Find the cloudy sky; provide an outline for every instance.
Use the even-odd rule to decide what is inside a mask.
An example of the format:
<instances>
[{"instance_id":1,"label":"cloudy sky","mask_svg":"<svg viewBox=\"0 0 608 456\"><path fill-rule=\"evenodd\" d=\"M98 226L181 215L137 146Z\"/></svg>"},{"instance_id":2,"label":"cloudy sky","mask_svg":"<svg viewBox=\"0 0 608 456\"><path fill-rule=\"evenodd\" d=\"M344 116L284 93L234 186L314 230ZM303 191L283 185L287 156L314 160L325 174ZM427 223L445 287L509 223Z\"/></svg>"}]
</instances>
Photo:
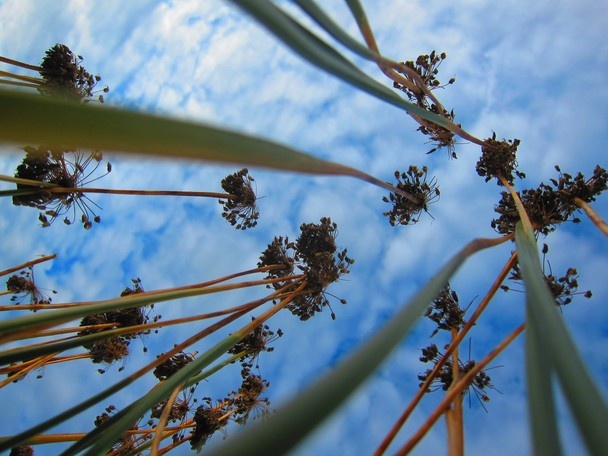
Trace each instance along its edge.
<instances>
[{"instance_id":1,"label":"cloudy sky","mask_svg":"<svg viewBox=\"0 0 608 456\"><path fill-rule=\"evenodd\" d=\"M441 188L441 199L417 225L392 228L382 213L390 208L382 201L385 191L349 178L318 177L254 169L261 215L257 228L239 233L222 220L220 204L208 199L93 195L102 222L87 232L78 224L40 228L35 209L13 206L8 198L1 201L0 244L3 269L54 251L59 259L34 268L39 286L59 291L53 302L112 298L138 276L147 290L191 284L254 267L260 253L277 234L297 238L300 225L329 215L339 226L338 242L356 261L349 276L329 290L349 303L333 305L336 321L326 311L303 323L286 312L270 322L286 334L260 359L261 373L272 383L267 395L277 407L339 361L378 329L454 253L472 238L496 236L490 225L501 190L475 174L480 148L463 142L457 146L458 160L449 160L445 150L426 155L431 146L416 130L417 124L404 113L308 65L228 1L58 1L41 4L32 0L0 0L0 55L37 65L51 46L60 42L84 57L83 65L110 87L106 104L247 131L365 171L390 182L396 169L427 165ZM604 38L607 4L589 1L449 1L394 0L390 2L363 1L382 53L396 60L411 60L433 50L448 53L438 76L443 83L455 75L457 82L436 94L466 130L479 137L520 138L519 166L528 175L518 188L532 187L555 176L554 164L566 172L590 175L596 164L605 165L608 47ZM428 367L417 360L422 346L447 343L442 333L429 340L434 327L423 321L356 395L297 450L297 454L370 454L417 390L417 375ZM606 241L584 216L581 225L566 224L542 241L551 246L548 258L553 273L561 277L571 265L580 271L579 290L593 290L593 299L578 298L562 312L604 394L608 394L608 312L604 282L608 266ZM40 381L33 375L0 391L5 411L0 417L0 434L8 435L55 413L136 368L184 339L200 326L190 325L150 335L145 356L135 341L123 374L114 366L102 377L87 360L46 368ZM466 447L469 454L530 454L522 336L495 362L490 373L495 388L485 411L474 397L465 403ZM220 179L239 168L172 160L143 159L106 151L114 170L94 185L115 188L221 191ZM524 294L500 293L471 333L471 358L479 360L524 319ZM512 245L501 246L471 258L451 283L463 304L477 305L510 255ZM207 309L238 305L252 298L250 293L237 292L210 299L193 299L157 305L155 312L168 319ZM219 397L238 386L237 367L200 385L196 395ZM391 449L396 450L425 419L442 395L438 392L426 398ZM445 426L441 421L417 448L415 454L441 454L446 450ZM357 38L357 28L342 1L322 2L334 19ZM0 173L12 175L22 158L17 146L5 146L0 164ZM581 450L578 438L562 406L562 437L570 454ZM69 432L87 431L105 404L69 424ZM145 383L112 400L118 408L143 394ZM363 71L391 86L373 64L352 58ZM608 218L608 201L602 196L593 207ZM279 2L298 17L303 17L290 2ZM35 454L56 454L57 449L39 447ZM210 444L222 444L218 434Z\"/></svg>"}]
</instances>

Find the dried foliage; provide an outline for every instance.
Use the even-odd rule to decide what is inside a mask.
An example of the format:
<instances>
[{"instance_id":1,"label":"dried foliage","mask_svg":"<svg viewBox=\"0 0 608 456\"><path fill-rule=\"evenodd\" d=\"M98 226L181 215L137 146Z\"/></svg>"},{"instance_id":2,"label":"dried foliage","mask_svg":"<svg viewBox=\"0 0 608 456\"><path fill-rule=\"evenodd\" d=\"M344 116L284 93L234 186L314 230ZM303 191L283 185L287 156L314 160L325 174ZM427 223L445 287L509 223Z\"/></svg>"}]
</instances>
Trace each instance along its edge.
<instances>
[{"instance_id":1,"label":"dried foliage","mask_svg":"<svg viewBox=\"0 0 608 456\"><path fill-rule=\"evenodd\" d=\"M338 281L341 276L349 272L349 268L355 261L347 256L347 248L339 252L336 245L337 225L330 218L322 217L319 224L309 223L300 225L301 232L295 243L290 243L288 239L280 237L275 239L262 254L258 266L285 265L285 269L270 271L268 277L284 277L284 273L293 269L293 265L303 272L307 285L286 307L302 320L307 320L324 307L331 307L325 289L332 283ZM272 284L277 289L281 288L285 283L281 282ZM346 300L340 299L341 304L346 304ZM335 320L335 314L332 310L332 315ZM270 261L279 261L271 264Z\"/></svg>"},{"instance_id":2,"label":"dried foliage","mask_svg":"<svg viewBox=\"0 0 608 456\"><path fill-rule=\"evenodd\" d=\"M471 385L463 390L462 395L467 394L471 388L479 399L484 402L488 402L490 399L485 389L497 389L492 385L490 376L482 370L475 376ZM448 390L453 381L453 366L452 361L448 359L442 366L435 378L426 392L432 392L440 389L444 391ZM434 343L420 350L423 355L418 359L424 363L436 363L442 358L443 354ZM469 360L464 363L459 362L458 372L460 378L465 375L475 367L476 363L474 360ZM427 369L424 373L417 375L420 382L419 386L422 386L427 378L431 373L433 369Z\"/></svg>"},{"instance_id":3,"label":"dried foliage","mask_svg":"<svg viewBox=\"0 0 608 456\"><path fill-rule=\"evenodd\" d=\"M586 298L591 298L593 293L589 290L582 292L578 292L578 273L577 269L573 267L569 267L566 272L562 277L558 277L553 274L550 264L546 258L549 248L547 244L543 244L542 252L543 254L543 268L544 280L555 299L555 303L560 306L570 304L576 295L582 295ZM518 285L513 291L524 291L523 279L518 265L515 265L509 278L514 283ZM502 285L501 289L505 291L509 291L513 289L507 285ZM550 272L547 274L545 270L547 266Z\"/></svg>"},{"instance_id":4,"label":"dried foliage","mask_svg":"<svg viewBox=\"0 0 608 456\"><path fill-rule=\"evenodd\" d=\"M434 300L432 305L426 311L425 316L436 323L437 327L433 332L431 337L437 334L441 330L449 331L453 329L460 330L465 324L464 315L467 310L460 307L457 293L451 289L449 283L442 291L438 297Z\"/></svg>"},{"instance_id":5,"label":"dried foliage","mask_svg":"<svg viewBox=\"0 0 608 456\"><path fill-rule=\"evenodd\" d=\"M401 190L409 194L419 201L416 203L398 193L391 193L388 198L383 196L382 200L393 205L392 210L382 213L389 218L391 226L414 224L418 222L422 211L428 212L428 206L439 200L440 192L434 177L427 181L428 168L424 166L420 169L412 164L407 172L401 173L395 170L395 177L397 181L396 187Z\"/></svg>"}]
</instances>

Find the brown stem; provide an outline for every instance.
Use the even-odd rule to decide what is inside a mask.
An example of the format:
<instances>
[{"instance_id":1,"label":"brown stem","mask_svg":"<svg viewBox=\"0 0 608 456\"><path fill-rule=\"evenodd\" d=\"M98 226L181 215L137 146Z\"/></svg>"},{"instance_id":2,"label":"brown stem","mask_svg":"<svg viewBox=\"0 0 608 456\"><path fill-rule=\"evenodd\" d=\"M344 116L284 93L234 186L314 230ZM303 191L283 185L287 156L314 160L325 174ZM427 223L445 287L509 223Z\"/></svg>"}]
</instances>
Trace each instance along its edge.
<instances>
[{"instance_id":1,"label":"brown stem","mask_svg":"<svg viewBox=\"0 0 608 456\"><path fill-rule=\"evenodd\" d=\"M234 199L238 197L232 194L212 192L192 191L155 190L137 190L115 189L93 188L81 187L83 188L54 187L46 188L41 191L49 192L54 194L73 193L95 193L110 194L127 195L150 196L172 196L205 197L221 199Z\"/></svg>"},{"instance_id":2,"label":"brown stem","mask_svg":"<svg viewBox=\"0 0 608 456\"><path fill-rule=\"evenodd\" d=\"M22 87L36 88L40 85L31 83L24 82L14 81L6 79L0 79L0 84L10 85Z\"/></svg>"},{"instance_id":3,"label":"brown stem","mask_svg":"<svg viewBox=\"0 0 608 456\"><path fill-rule=\"evenodd\" d=\"M38 77L33 77L16 74L0 70L0 76L2 76L14 79L28 83L33 84L38 84L38 85L43 82L43 79Z\"/></svg>"},{"instance_id":4,"label":"brown stem","mask_svg":"<svg viewBox=\"0 0 608 456\"><path fill-rule=\"evenodd\" d=\"M582 208L587 215L598 228L608 237L608 225L602 219L591 207L588 203L578 197L574 197L574 201L578 206Z\"/></svg>"},{"instance_id":5,"label":"brown stem","mask_svg":"<svg viewBox=\"0 0 608 456\"><path fill-rule=\"evenodd\" d=\"M463 422L462 395L458 395L454 400L451 406L446 412L446 419L448 430L448 442L449 449L448 454L451 456L462 456L464 453L464 431ZM454 348L452 355L452 383L450 389L455 385L460 376L459 353L459 345L454 345L458 332L458 328L451 328L452 344Z\"/></svg>"},{"instance_id":6,"label":"brown stem","mask_svg":"<svg viewBox=\"0 0 608 456\"><path fill-rule=\"evenodd\" d=\"M0 62L6 63L15 66L35 71L39 72L44 71L42 67L29 64L19 61L0 56Z\"/></svg>"},{"instance_id":7,"label":"brown stem","mask_svg":"<svg viewBox=\"0 0 608 456\"><path fill-rule=\"evenodd\" d=\"M418 391L374 453L375 456L382 455L387 449L422 398L437 375L439 371L451 354L465 337L468 332L475 324L481 314L485 309L515 264L518 254L514 252L501 271L489 290L484 297L475 311L442 357L435 365L433 369L424 382L420 387Z\"/></svg>"},{"instance_id":8,"label":"brown stem","mask_svg":"<svg viewBox=\"0 0 608 456\"><path fill-rule=\"evenodd\" d=\"M0 272L0 276L3 276L35 265L43 262L55 259L57 256L57 254L53 254L44 256L35 260L29 261L20 265L1 271Z\"/></svg>"},{"instance_id":9,"label":"brown stem","mask_svg":"<svg viewBox=\"0 0 608 456\"><path fill-rule=\"evenodd\" d=\"M405 455L412 451L419 442L455 399L458 395L462 395L463 391L472 384L476 375L488 365L493 360L518 336L524 331L526 326L524 322L510 334L481 361L458 381L447 393L444 399L427 420L408 442L395 454L400 455Z\"/></svg>"},{"instance_id":10,"label":"brown stem","mask_svg":"<svg viewBox=\"0 0 608 456\"><path fill-rule=\"evenodd\" d=\"M167 401L162 412L155 430L154 436L151 445L150 456L158 456L158 451L160 443L163 438L163 432L166 426L171 410L179 392L181 391L182 385L176 387Z\"/></svg>"}]
</instances>

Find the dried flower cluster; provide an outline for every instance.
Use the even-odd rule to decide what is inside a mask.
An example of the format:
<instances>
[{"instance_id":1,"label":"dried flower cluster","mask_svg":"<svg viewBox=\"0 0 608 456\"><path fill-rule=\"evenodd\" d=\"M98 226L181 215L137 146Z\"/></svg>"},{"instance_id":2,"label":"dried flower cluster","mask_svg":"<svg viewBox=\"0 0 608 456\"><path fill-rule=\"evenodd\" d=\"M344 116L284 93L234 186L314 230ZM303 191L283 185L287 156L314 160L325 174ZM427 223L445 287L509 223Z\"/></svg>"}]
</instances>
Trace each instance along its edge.
<instances>
[{"instance_id":1,"label":"dried flower cluster","mask_svg":"<svg viewBox=\"0 0 608 456\"><path fill-rule=\"evenodd\" d=\"M233 354L246 353L240 358L240 362L244 370L249 371L258 359L261 352L272 352L275 348L268 345L275 341L283 335L282 329L278 329L276 333L270 329L268 325L260 325L231 348L228 353ZM251 321L255 320L254 316Z\"/></svg>"},{"instance_id":2,"label":"dried flower cluster","mask_svg":"<svg viewBox=\"0 0 608 456\"><path fill-rule=\"evenodd\" d=\"M26 300L27 300L29 304L51 304L52 299L44 294L36 284L35 281L33 268L31 266L25 270L23 270L17 274L10 276L6 283L7 291L13 293L10 300L18 304ZM58 293L55 289L50 291L54 294Z\"/></svg>"},{"instance_id":3,"label":"dried flower cluster","mask_svg":"<svg viewBox=\"0 0 608 456\"><path fill-rule=\"evenodd\" d=\"M577 268L569 267L564 276L558 278L552 273L550 265L546 259L546 255L549 249L545 243L542 250L543 256L543 268L544 280L553 296L557 305L563 306L571 303L575 295L582 295L586 298L591 298L592 294L590 290L583 292L578 292L578 273ZM513 282L523 288L523 281L520 270L518 265L515 265L509 278ZM502 284L501 288L505 291L511 291L510 287ZM545 273L545 264L549 265L550 274ZM514 291L521 291L518 288Z\"/></svg>"},{"instance_id":4,"label":"dried flower cluster","mask_svg":"<svg viewBox=\"0 0 608 456\"><path fill-rule=\"evenodd\" d=\"M557 165L556 170L560 173L558 179L550 179L551 185L543 183L536 189L523 190L519 195L525 210L535 230L545 235L555 230L556 225L566 221L579 222L579 218L572 218L573 213L581 208L576 204L575 198L579 198L583 201L588 203L594 201L596 197L607 188L608 172L598 165L594 170L592 178L586 180L580 172L575 176L562 172ZM491 226L499 233L506 234L513 232L516 224L520 218L514 201L510 193L502 191L502 197L495 211L501 216L491 222Z\"/></svg>"},{"instance_id":5,"label":"dried flower cluster","mask_svg":"<svg viewBox=\"0 0 608 456\"><path fill-rule=\"evenodd\" d=\"M438 54L433 50L430 55L419 55L415 62L412 61L402 62L403 65L415 71L420 77L424 85L431 90L439 88L443 88L454 83L456 78L452 77L447 84L441 84L437 77L441 63L445 60L447 56L445 52ZM454 134L448 130L434 123L421 119L417 119L422 125L417 129L430 138L435 147L427 153L431 153L441 148L446 147L451 158L456 158ZM398 89L406 93L409 100L414 102L419 106L429 111L442 116L452 121L454 120L454 110L448 111L429 100L424 91L420 89L419 83L413 79L404 72L401 73L412 82L417 85L419 89L415 91L408 87L398 82L394 82L394 88Z\"/></svg>"},{"instance_id":6,"label":"dried flower cluster","mask_svg":"<svg viewBox=\"0 0 608 456\"><path fill-rule=\"evenodd\" d=\"M482 155L476 166L476 170L479 175L485 178L486 182L496 177L498 185L502 185L499 176L505 178L509 184L513 184L513 173L520 178L525 178L525 174L517 170L516 152L520 143L520 139L496 141L496 135L494 132L492 137L485 140L482 149Z\"/></svg>"},{"instance_id":7,"label":"dried flower cluster","mask_svg":"<svg viewBox=\"0 0 608 456\"><path fill-rule=\"evenodd\" d=\"M155 368L153 372L154 376L160 381L164 381L176 373L182 368L188 364L193 361L194 357L189 354L181 352L176 354L171 357L166 361ZM159 357L163 355L161 354Z\"/></svg>"},{"instance_id":8,"label":"dried flower cluster","mask_svg":"<svg viewBox=\"0 0 608 456\"><path fill-rule=\"evenodd\" d=\"M248 228L252 228L256 226L259 215L256 202L256 195L252 187L253 178L248 173L248 169L244 168L239 171L226 177L221 181L221 185L225 192L234 196L218 202L223 205L222 216L233 226L240 230L244 230Z\"/></svg>"},{"instance_id":9,"label":"dried flower cluster","mask_svg":"<svg viewBox=\"0 0 608 456\"><path fill-rule=\"evenodd\" d=\"M199 452L214 433L226 426L230 419L239 425L245 425L250 416L255 418L268 416L269 399L260 397L269 386L269 382L254 374L249 374L244 379L239 389L229 393L227 397L213 405L213 401L208 397L202 399L206 405L202 405L197 408L194 418L196 425L190 437L191 448Z\"/></svg>"},{"instance_id":10,"label":"dried flower cluster","mask_svg":"<svg viewBox=\"0 0 608 456\"><path fill-rule=\"evenodd\" d=\"M457 293L451 289L449 284L443 288L439 296L434 300L432 305L426 311L425 316L436 323L437 327L432 334L431 338L441 330L449 331L452 329L460 330L465 324L464 316L466 310L461 309Z\"/></svg>"},{"instance_id":11,"label":"dried flower cluster","mask_svg":"<svg viewBox=\"0 0 608 456\"><path fill-rule=\"evenodd\" d=\"M95 328L87 328L77 334L83 336L113 329L137 326L150 322L149 311L144 307L133 307L130 308L90 315L85 316L81 321L80 326L89 326L105 324L107 327L101 329ZM125 358L129 353L129 347L130 341L141 335L149 333L149 331L136 331L133 333L110 337L96 341L83 343L83 347L88 350L93 363L104 363L110 365L117 361ZM134 279L135 289L127 288L120 296L127 296L130 294L143 292L140 279ZM156 315L152 321L158 321L161 317ZM99 369L100 374L105 372L101 369Z\"/></svg>"},{"instance_id":12,"label":"dried flower cluster","mask_svg":"<svg viewBox=\"0 0 608 456\"><path fill-rule=\"evenodd\" d=\"M427 181L428 168L424 165L421 170L412 164L407 172L401 173L396 170L395 175L397 182L396 187L417 199L418 204L405 197L396 193L391 193L388 198L383 196L382 200L393 205L392 210L382 213L387 216L392 226L414 224L418 222L422 211L428 212L428 206L438 200L440 195L440 191L434 178Z\"/></svg>"},{"instance_id":13,"label":"dried flower cluster","mask_svg":"<svg viewBox=\"0 0 608 456\"><path fill-rule=\"evenodd\" d=\"M285 277L293 272L294 265L304 273L307 285L305 289L297 295L287 307L291 312L302 320L307 320L324 307L331 307L325 291L330 284L335 282L344 274L349 273L349 267L355 261L347 256L347 248L339 252L336 244L337 224L332 222L330 218L325 217L320 219L321 224L309 223L300 225L301 233L295 243L289 242L288 238L276 237L262 254L257 266L284 265L283 269L275 270L268 272L268 278ZM286 282L273 283L274 289L279 289L286 285ZM340 299L341 304L345 304L346 300ZM332 310L332 318L336 317Z\"/></svg>"},{"instance_id":14,"label":"dried flower cluster","mask_svg":"<svg viewBox=\"0 0 608 456\"><path fill-rule=\"evenodd\" d=\"M83 57L74 55L68 47L62 44L57 44L47 51L41 63L42 70L40 73L44 82L39 88L39 92L45 95L51 95L70 100L80 100L89 101L94 94L93 90L97 84L101 79L100 75L93 76L79 64L83 61ZM99 95L97 101L104 103L103 95ZM110 89L106 86L101 90L106 94Z\"/></svg>"},{"instance_id":15,"label":"dried flower cluster","mask_svg":"<svg viewBox=\"0 0 608 456\"><path fill-rule=\"evenodd\" d=\"M76 208L82 213L80 219L85 229L89 229L93 226L93 222L99 223L101 219L97 216L86 201L92 202L82 192L74 191L67 193L53 192L53 187L59 187L73 189L83 186L90 181L99 179L111 171L111 164L107 164L106 173L96 177L92 177L99 167L103 157L101 152L95 151L87 154L77 150L66 150L44 145L36 147L27 146L22 149L27 153L22 162L17 168L15 178L26 179L52 185L33 185L18 183L17 190L23 190L21 194L13 196L13 204L19 206L27 206L36 208L41 211L39 219L43 227L49 227L55 219L64 215L71 211L71 217L67 216L63 220L65 224L72 224L76 219Z\"/></svg>"},{"instance_id":16,"label":"dried flower cluster","mask_svg":"<svg viewBox=\"0 0 608 456\"><path fill-rule=\"evenodd\" d=\"M111 448L116 451L111 454L124 455L133 454L136 447L134 434L125 433ZM117 408L113 405L109 405L102 414L97 416L94 422L96 428L101 426L109 420L113 415L117 413ZM136 430L139 428L136 422L131 428L131 430ZM151 439L151 436L146 437Z\"/></svg>"},{"instance_id":17,"label":"dried flower cluster","mask_svg":"<svg viewBox=\"0 0 608 456\"><path fill-rule=\"evenodd\" d=\"M453 381L453 366L452 361L448 359L442 366L434 380L426 392L431 392L440 389L444 391L448 390ZM482 370L475 376L471 385L462 391L463 396L472 388L478 398L487 403L490 399L486 392L486 388L495 389L491 382L491 378ZM436 363L442 358L443 354L434 343L426 348L421 349L422 355L419 359L424 363ZM473 369L477 363L473 360L470 360L465 363L459 363L459 377L463 376ZM424 373L417 375L420 382L421 387L431 373L433 369L428 369Z\"/></svg>"}]
</instances>

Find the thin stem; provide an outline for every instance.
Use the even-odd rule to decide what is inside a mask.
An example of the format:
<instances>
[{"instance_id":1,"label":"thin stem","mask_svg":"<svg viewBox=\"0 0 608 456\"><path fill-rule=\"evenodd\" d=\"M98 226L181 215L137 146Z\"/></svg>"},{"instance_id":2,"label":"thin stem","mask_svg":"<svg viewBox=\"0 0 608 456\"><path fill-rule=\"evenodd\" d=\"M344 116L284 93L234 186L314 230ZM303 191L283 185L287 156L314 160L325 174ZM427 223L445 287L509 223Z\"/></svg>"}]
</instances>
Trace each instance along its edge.
<instances>
[{"instance_id":1,"label":"thin stem","mask_svg":"<svg viewBox=\"0 0 608 456\"><path fill-rule=\"evenodd\" d=\"M598 228L608 237L608 224L602 220L600 216L596 213L588 203L578 197L574 197L574 201L578 206L582 208L587 215Z\"/></svg>"},{"instance_id":2,"label":"thin stem","mask_svg":"<svg viewBox=\"0 0 608 456\"><path fill-rule=\"evenodd\" d=\"M17 266L4 270L0 271L0 276L8 275L8 274L27 268L43 262L55 259L57 256L57 254L53 254L44 256L35 260L32 260Z\"/></svg>"},{"instance_id":3,"label":"thin stem","mask_svg":"<svg viewBox=\"0 0 608 456\"><path fill-rule=\"evenodd\" d=\"M156 427L153 440L151 445L150 456L158 456L159 445L163 438L163 433L167 423L172 408L178 395L182 388L182 384L176 388L167 400Z\"/></svg>"},{"instance_id":4,"label":"thin stem","mask_svg":"<svg viewBox=\"0 0 608 456\"><path fill-rule=\"evenodd\" d=\"M55 194L72 193L97 193L108 194L127 195L150 196L170 196L205 197L221 199L234 199L238 197L232 194L212 192L192 191L155 190L141 190L119 189L90 188L84 187L74 188L62 187L53 187L49 188L45 188L43 191Z\"/></svg>"},{"instance_id":5,"label":"thin stem","mask_svg":"<svg viewBox=\"0 0 608 456\"><path fill-rule=\"evenodd\" d=\"M0 76L2 76L14 79L28 83L33 84L41 84L43 81L43 79L38 77L33 77L16 74L0 70Z\"/></svg>"},{"instance_id":6,"label":"thin stem","mask_svg":"<svg viewBox=\"0 0 608 456\"><path fill-rule=\"evenodd\" d=\"M39 72L43 71L42 67L29 64L19 61L0 56L0 62L6 63L15 66Z\"/></svg>"},{"instance_id":7,"label":"thin stem","mask_svg":"<svg viewBox=\"0 0 608 456\"><path fill-rule=\"evenodd\" d=\"M449 452L449 456L462 456L464 453L464 429L463 422L462 395L456 397L451 406L446 412L446 419L448 430ZM454 343L458 335L458 328L451 328L452 345L454 348L452 355L452 383L449 389L453 388L460 376L459 353L459 345L455 345Z\"/></svg>"},{"instance_id":8,"label":"thin stem","mask_svg":"<svg viewBox=\"0 0 608 456\"><path fill-rule=\"evenodd\" d=\"M510 334L481 361L459 380L454 387L449 389L444 399L421 427L404 446L400 448L396 455L405 455L410 453L414 448L450 405L458 395L461 395L463 391L473 383L475 376L489 364L493 360L518 336L525 330L526 325L524 322Z\"/></svg>"},{"instance_id":9,"label":"thin stem","mask_svg":"<svg viewBox=\"0 0 608 456\"><path fill-rule=\"evenodd\" d=\"M481 314L485 309L499 288L506 278L508 273L514 266L517 259L517 254L515 251L509 259L471 317L459 333L456 338L441 358L435 365L431 372L426 379L408 405L374 453L375 456L379 456L385 453L388 447L418 404L424 395L442 367L448 359L451 354L465 337L468 332L475 324Z\"/></svg>"}]
</instances>

